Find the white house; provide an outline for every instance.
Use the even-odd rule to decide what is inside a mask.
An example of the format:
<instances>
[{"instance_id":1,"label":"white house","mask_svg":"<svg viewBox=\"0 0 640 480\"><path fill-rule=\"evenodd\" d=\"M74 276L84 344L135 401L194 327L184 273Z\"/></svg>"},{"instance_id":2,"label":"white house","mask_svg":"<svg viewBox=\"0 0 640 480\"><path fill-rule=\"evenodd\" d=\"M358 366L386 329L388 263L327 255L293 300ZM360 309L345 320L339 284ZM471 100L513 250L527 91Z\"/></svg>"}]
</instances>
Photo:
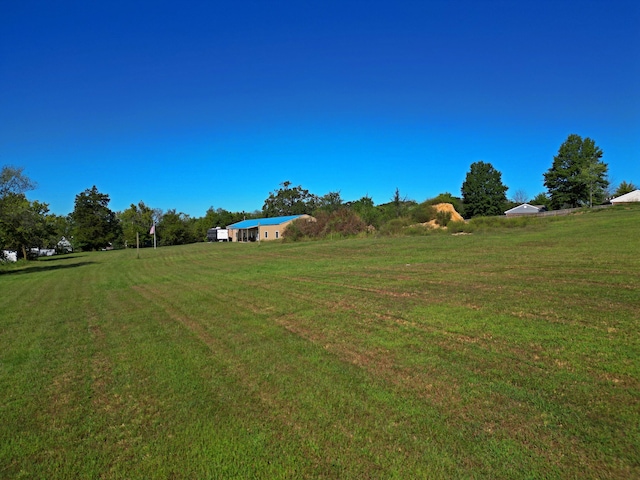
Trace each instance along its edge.
<instances>
[{"instance_id":1,"label":"white house","mask_svg":"<svg viewBox=\"0 0 640 480\"><path fill-rule=\"evenodd\" d=\"M535 206L527 203L523 204L508 210L504 212L507 217L528 215L533 214L537 214L546 210L546 206L540 205Z\"/></svg>"},{"instance_id":2,"label":"white house","mask_svg":"<svg viewBox=\"0 0 640 480\"><path fill-rule=\"evenodd\" d=\"M618 197L611 199L610 201L613 205L620 204L638 202L640 202L640 189L636 190L628 193Z\"/></svg>"},{"instance_id":3,"label":"white house","mask_svg":"<svg viewBox=\"0 0 640 480\"><path fill-rule=\"evenodd\" d=\"M69 253L73 252L73 248L71 242L68 240L63 236L59 242L57 244L57 250L61 253Z\"/></svg>"}]
</instances>

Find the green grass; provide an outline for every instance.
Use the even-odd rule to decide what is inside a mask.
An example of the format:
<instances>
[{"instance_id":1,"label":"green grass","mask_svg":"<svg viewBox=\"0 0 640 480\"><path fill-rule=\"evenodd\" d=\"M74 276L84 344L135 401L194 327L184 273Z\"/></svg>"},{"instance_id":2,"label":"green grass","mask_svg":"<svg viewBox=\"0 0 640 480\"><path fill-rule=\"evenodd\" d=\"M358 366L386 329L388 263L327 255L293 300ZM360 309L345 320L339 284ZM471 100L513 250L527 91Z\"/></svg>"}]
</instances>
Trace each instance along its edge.
<instances>
[{"instance_id":1,"label":"green grass","mask_svg":"<svg viewBox=\"0 0 640 480\"><path fill-rule=\"evenodd\" d=\"M142 250L138 260L135 250L78 254L0 268L0 478L538 478L631 478L640 476L640 208L617 208L531 222L512 228L504 224L469 235L358 239L307 243L209 244Z\"/></svg>"}]
</instances>

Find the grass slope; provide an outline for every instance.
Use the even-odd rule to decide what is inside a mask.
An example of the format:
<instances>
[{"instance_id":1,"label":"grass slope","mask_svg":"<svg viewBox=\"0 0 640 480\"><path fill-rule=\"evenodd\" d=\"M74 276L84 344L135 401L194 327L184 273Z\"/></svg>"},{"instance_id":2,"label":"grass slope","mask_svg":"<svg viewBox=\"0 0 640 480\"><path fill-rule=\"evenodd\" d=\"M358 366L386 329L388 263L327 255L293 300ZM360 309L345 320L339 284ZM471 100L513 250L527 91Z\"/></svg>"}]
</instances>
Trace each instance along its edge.
<instances>
[{"instance_id":1,"label":"grass slope","mask_svg":"<svg viewBox=\"0 0 640 480\"><path fill-rule=\"evenodd\" d=\"M532 222L524 228L496 230L464 236L441 235L395 239L379 238L293 244L206 244L150 250L101 252L48 259L3 269L0 274L0 478L628 478L640 476L640 346L638 330L640 315L640 208L615 208L604 211Z\"/></svg>"}]
</instances>

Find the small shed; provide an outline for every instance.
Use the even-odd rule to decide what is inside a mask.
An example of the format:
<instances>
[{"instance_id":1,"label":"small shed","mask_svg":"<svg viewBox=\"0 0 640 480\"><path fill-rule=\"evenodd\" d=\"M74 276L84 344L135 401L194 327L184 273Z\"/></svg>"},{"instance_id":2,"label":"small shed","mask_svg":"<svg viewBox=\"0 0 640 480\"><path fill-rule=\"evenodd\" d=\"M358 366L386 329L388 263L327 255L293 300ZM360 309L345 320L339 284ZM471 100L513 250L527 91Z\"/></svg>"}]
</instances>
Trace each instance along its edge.
<instances>
[{"instance_id":1,"label":"small shed","mask_svg":"<svg viewBox=\"0 0 640 480\"><path fill-rule=\"evenodd\" d=\"M528 204L527 202L523 204L515 207L504 212L507 217L521 216L542 213L540 212L546 211L546 207L542 205L536 205L538 206Z\"/></svg>"},{"instance_id":2,"label":"small shed","mask_svg":"<svg viewBox=\"0 0 640 480\"><path fill-rule=\"evenodd\" d=\"M263 241L269 241L279 239L287 226L295 220L303 218L314 220L310 215L303 214L301 215L295 215L244 220L228 226L229 236L232 241L244 242Z\"/></svg>"},{"instance_id":3,"label":"small shed","mask_svg":"<svg viewBox=\"0 0 640 480\"><path fill-rule=\"evenodd\" d=\"M620 204L640 202L640 189L633 191L628 193L612 199L610 201L613 205Z\"/></svg>"}]
</instances>

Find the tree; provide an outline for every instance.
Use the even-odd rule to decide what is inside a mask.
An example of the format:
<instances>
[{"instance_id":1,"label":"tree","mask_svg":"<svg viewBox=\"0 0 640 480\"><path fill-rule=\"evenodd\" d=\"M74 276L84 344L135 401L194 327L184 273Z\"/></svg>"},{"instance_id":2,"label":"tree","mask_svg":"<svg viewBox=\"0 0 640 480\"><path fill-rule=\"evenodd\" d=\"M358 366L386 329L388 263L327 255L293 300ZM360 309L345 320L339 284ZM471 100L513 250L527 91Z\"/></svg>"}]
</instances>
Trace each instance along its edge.
<instances>
[{"instance_id":1,"label":"tree","mask_svg":"<svg viewBox=\"0 0 640 480\"><path fill-rule=\"evenodd\" d=\"M166 212L163 216L161 221L158 226L161 245L165 246L172 245L181 245L195 242L196 238L191 227L192 225L189 216L183 213L177 213L175 208Z\"/></svg>"},{"instance_id":2,"label":"tree","mask_svg":"<svg viewBox=\"0 0 640 480\"><path fill-rule=\"evenodd\" d=\"M461 189L464 205L464 216L468 218L476 216L491 216L500 215L504 212L504 208L507 201L506 196L507 187L502 183L501 177L501 173L494 168L490 163L480 161L472 164Z\"/></svg>"},{"instance_id":3,"label":"tree","mask_svg":"<svg viewBox=\"0 0 640 480\"><path fill-rule=\"evenodd\" d=\"M531 205L542 205L546 207L548 210L550 207L550 199L549 197L546 193L542 192L537 195L530 201Z\"/></svg>"},{"instance_id":4,"label":"tree","mask_svg":"<svg viewBox=\"0 0 640 480\"><path fill-rule=\"evenodd\" d=\"M76 196L74 210L71 215L73 225L74 239L79 248L83 250L97 250L106 247L116 239L121 231L119 222L115 213L108 208L110 200L109 195L100 193L95 185L90 189L88 189Z\"/></svg>"},{"instance_id":5,"label":"tree","mask_svg":"<svg viewBox=\"0 0 640 480\"><path fill-rule=\"evenodd\" d=\"M395 213L396 218L398 218L402 216L403 212L403 199L401 199L400 192L398 187L397 186L392 199L393 208Z\"/></svg>"},{"instance_id":6,"label":"tree","mask_svg":"<svg viewBox=\"0 0 640 480\"><path fill-rule=\"evenodd\" d=\"M348 207L360 216L367 226L372 226L376 228L380 228L381 218L381 212L374 204L373 199L367 195L358 200L350 203Z\"/></svg>"},{"instance_id":7,"label":"tree","mask_svg":"<svg viewBox=\"0 0 640 480\"><path fill-rule=\"evenodd\" d=\"M40 247L47 243L49 227L47 221L48 205L37 201L30 202L23 193L34 188L36 184L23 174L23 168L8 166L4 166L0 172L0 247L4 249L20 251L23 258L28 258L28 249L35 247Z\"/></svg>"},{"instance_id":8,"label":"tree","mask_svg":"<svg viewBox=\"0 0 640 480\"><path fill-rule=\"evenodd\" d=\"M553 209L572 208L600 203L604 200L606 190L609 184L607 177L607 164L601 161L603 153L593 140L587 137L583 140L579 135L571 134L561 146L550 168L544 175L544 184L548 191L550 198L550 204Z\"/></svg>"},{"instance_id":9,"label":"tree","mask_svg":"<svg viewBox=\"0 0 640 480\"><path fill-rule=\"evenodd\" d=\"M242 212L230 212L222 208L214 209L214 207L209 207L204 217L191 219L192 225L192 232L196 239L196 241L206 241L207 237L207 231L212 228L217 227L224 227L242 220L248 216ZM260 217L262 214L256 216Z\"/></svg>"},{"instance_id":10,"label":"tree","mask_svg":"<svg viewBox=\"0 0 640 480\"><path fill-rule=\"evenodd\" d=\"M37 201L31 202L22 194L10 193L0 200L2 213L0 217L0 239L3 248L21 252L22 258L29 259L28 250L45 246L49 239L49 225L47 221L48 205Z\"/></svg>"},{"instance_id":11,"label":"tree","mask_svg":"<svg viewBox=\"0 0 640 480\"><path fill-rule=\"evenodd\" d=\"M528 198L527 194L525 190L520 189L515 191L511 200L514 204L521 204L526 203L528 202Z\"/></svg>"},{"instance_id":12,"label":"tree","mask_svg":"<svg viewBox=\"0 0 640 480\"><path fill-rule=\"evenodd\" d=\"M21 167L7 166L2 167L0 171L0 199L12 194L22 194L27 191L35 189L35 183L28 178L23 172L24 168Z\"/></svg>"},{"instance_id":13,"label":"tree","mask_svg":"<svg viewBox=\"0 0 640 480\"><path fill-rule=\"evenodd\" d=\"M631 182L622 181L618 186L615 192L614 191L613 197L618 197L623 195L634 191L638 189L635 185Z\"/></svg>"},{"instance_id":14,"label":"tree","mask_svg":"<svg viewBox=\"0 0 640 480\"><path fill-rule=\"evenodd\" d=\"M378 206L377 208L381 215L381 223L385 223L394 219L407 218L410 216L412 210L417 206L417 202L413 200L407 199L407 197L401 197L399 188L396 188L393 196L389 202Z\"/></svg>"},{"instance_id":15,"label":"tree","mask_svg":"<svg viewBox=\"0 0 640 480\"><path fill-rule=\"evenodd\" d=\"M314 211L318 202L318 197L300 186L290 187L291 182L286 181L281 184L281 188L275 192L270 192L269 196L265 201L262 210L264 217L271 217L291 215L310 214Z\"/></svg>"},{"instance_id":16,"label":"tree","mask_svg":"<svg viewBox=\"0 0 640 480\"><path fill-rule=\"evenodd\" d=\"M60 250L59 243L63 236L67 241L71 241L73 236L71 220L68 215L61 215L49 214L46 218L48 238L46 244L47 248L54 248ZM67 253L67 250L63 248L59 253Z\"/></svg>"},{"instance_id":17,"label":"tree","mask_svg":"<svg viewBox=\"0 0 640 480\"><path fill-rule=\"evenodd\" d=\"M330 192L323 196L317 199L316 210L332 213L340 209L343 205L343 201L341 197L339 190L338 192Z\"/></svg>"},{"instance_id":18,"label":"tree","mask_svg":"<svg viewBox=\"0 0 640 480\"><path fill-rule=\"evenodd\" d=\"M139 241L141 246L149 246L153 244L152 236L149 232L152 225L159 222L162 215L159 210L155 210L144 204L141 200L137 205L131 204L129 208L118 214L118 218L120 222L123 234L123 242L129 247L136 247Z\"/></svg>"}]
</instances>

